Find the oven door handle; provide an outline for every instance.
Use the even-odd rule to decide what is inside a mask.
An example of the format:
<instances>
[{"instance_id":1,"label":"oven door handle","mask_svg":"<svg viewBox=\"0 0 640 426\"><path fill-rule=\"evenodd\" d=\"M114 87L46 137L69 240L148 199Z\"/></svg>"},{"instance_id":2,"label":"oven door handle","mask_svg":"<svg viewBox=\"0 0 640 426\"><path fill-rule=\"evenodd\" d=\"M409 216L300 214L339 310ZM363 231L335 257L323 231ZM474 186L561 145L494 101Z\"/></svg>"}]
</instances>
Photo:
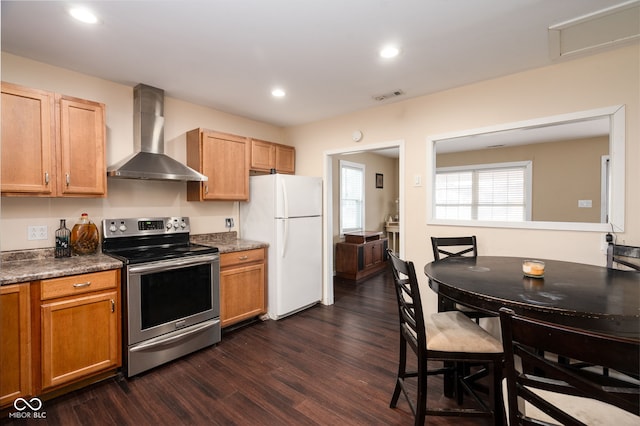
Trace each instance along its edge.
<instances>
[{"instance_id":1,"label":"oven door handle","mask_svg":"<svg viewBox=\"0 0 640 426\"><path fill-rule=\"evenodd\" d=\"M206 321L180 334L169 337L161 337L149 340L147 343L139 344L131 348L130 347L130 352L136 352L152 350L158 347L170 345L187 338L194 334L199 333L215 326L220 320L215 319L213 320Z\"/></svg>"},{"instance_id":2,"label":"oven door handle","mask_svg":"<svg viewBox=\"0 0 640 426\"><path fill-rule=\"evenodd\" d=\"M217 255L205 256L200 256L184 259L186 258L175 259L131 266L127 269L131 273L142 273L158 271L164 271L172 269L175 269L202 264L210 263L218 259L220 257Z\"/></svg>"}]
</instances>

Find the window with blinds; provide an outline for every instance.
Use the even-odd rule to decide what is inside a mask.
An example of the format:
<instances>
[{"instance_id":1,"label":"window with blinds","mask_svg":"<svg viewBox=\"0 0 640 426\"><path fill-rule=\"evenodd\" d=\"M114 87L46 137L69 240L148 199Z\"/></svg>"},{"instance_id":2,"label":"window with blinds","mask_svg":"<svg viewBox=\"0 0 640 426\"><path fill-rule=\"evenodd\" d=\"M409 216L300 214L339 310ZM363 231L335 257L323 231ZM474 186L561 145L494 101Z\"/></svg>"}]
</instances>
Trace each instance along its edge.
<instances>
[{"instance_id":1,"label":"window with blinds","mask_svg":"<svg viewBox=\"0 0 640 426\"><path fill-rule=\"evenodd\" d=\"M364 217L365 195L364 179L365 175L365 165L341 160L340 163L340 233L359 231L364 230Z\"/></svg>"},{"instance_id":2,"label":"window with blinds","mask_svg":"<svg viewBox=\"0 0 640 426\"><path fill-rule=\"evenodd\" d=\"M501 163L436 168L435 193L435 219L451 219L513 222L531 220L531 161L519 162Z\"/></svg>"}]
</instances>

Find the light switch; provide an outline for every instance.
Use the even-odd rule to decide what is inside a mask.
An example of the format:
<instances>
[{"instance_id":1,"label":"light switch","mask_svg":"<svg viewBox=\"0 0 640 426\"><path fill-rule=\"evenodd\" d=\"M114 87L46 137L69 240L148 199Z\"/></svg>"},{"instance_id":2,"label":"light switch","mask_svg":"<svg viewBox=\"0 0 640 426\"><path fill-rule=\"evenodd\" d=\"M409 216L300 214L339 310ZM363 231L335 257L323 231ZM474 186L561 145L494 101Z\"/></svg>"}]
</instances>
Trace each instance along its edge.
<instances>
[{"instance_id":1,"label":"light switch","mask_svg":"<svg viewBox=\"0 0 640 426\"><path fill-rule=\"evenodd\" d=\"M421 180L421 176L420 174L416 174L415 176L414 174L414 186L418 187L422 185Z\"/></svg>"},{"instance_id":2,"label":"light switch","mask_svg":"<svg viewBox=\"0 0 640 426\"><path fill-rule=\"evenodd\" d=\"M592 200L578 200L578 207L581 208L592 208Z\"/></svg>"}]
</instances>

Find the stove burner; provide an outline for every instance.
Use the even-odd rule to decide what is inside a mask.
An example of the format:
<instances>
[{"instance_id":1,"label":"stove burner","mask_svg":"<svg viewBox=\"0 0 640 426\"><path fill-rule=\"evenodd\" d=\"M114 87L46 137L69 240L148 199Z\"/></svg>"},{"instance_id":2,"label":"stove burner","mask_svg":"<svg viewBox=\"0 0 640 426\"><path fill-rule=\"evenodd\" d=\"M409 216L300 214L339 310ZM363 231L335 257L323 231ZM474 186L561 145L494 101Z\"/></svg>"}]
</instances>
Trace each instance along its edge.
<instances>
[{"instance_id":1,"label":"stove burner","mask_svg":"<svg viewBox=\"0 0 640 426\"><path fill-rule=\"evenodd\" d=\"M190 243L189 238L189 218L183 217L166 217L164 218L149 218L107 219L103 220L103 253L110 255L130 264L159 261L184 257L219 253L218 248Z\"/></svg>"},{"instance_id":2,"label":"stove burner","mask_svg":"<svg viewBox=\"0 0 640 426\"><path fill-rule=\"evenodd\" d=\"M205 246L196 244L190 244L183 246L177 246L163 247L163 246L132 248L109 251L106 251L105 253L131 264L156 261L207 254L218 253L218 248Z\"/></svg>"}]
</instances>

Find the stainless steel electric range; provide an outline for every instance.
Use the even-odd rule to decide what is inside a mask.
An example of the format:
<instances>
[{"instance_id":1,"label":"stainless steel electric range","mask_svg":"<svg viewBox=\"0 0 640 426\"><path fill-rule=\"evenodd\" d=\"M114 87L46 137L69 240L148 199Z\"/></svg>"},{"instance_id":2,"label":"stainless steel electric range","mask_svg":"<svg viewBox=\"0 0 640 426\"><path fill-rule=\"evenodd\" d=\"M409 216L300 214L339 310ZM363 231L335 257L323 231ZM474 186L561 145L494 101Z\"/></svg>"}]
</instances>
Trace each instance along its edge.
<instances>
[{"instance_id":1,"label":"stainless steel electric range","mask_svg":"<svg viewBox=\"0 0 640 426\"><path fill-rule=\"evenodd\" d=\"M127 378L192 352L219 342L221 338L219 311L219 255L218 248L189 243L190 226L188 217L155 217L151 218L120 218L103 220L102 227L103 238L102 252L124 261L122 290L124 311L123 332L123 371Z\"/></svg>"}]
</instances>

